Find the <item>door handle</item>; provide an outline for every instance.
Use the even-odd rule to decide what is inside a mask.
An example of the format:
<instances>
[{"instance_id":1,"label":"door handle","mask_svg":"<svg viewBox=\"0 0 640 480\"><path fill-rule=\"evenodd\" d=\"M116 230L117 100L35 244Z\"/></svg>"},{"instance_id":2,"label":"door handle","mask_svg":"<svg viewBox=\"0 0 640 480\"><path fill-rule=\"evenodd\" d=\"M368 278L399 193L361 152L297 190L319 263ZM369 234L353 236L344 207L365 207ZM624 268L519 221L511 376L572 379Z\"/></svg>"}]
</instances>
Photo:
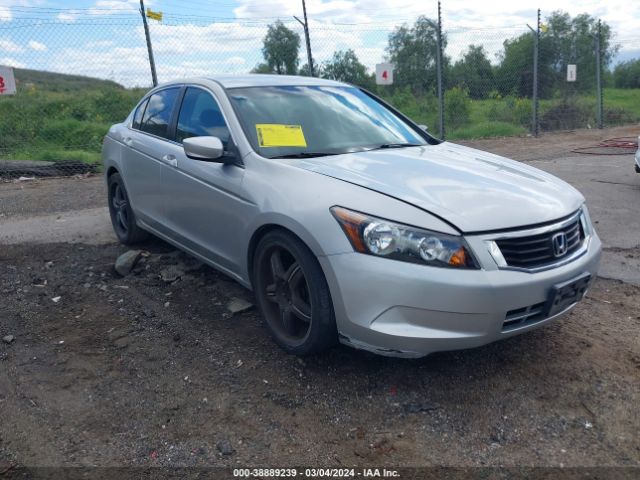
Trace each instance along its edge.
<instances>
[{"instance_id":1,"label":"door handle","mask_svg":"<svg viewBox=\"0 0 640 480\"><path fill-rule=\"evenodd\" d=\"M132 146L133 142L132 138L130 137L123 137L123 142L128 146Z\"/></svg>"},{"instance_id":2,"label":"door handle","mask_svg":"<svg viewBox=\"0 0 640 480\"><path fill-rule=\"evenodd\" d=\"M171 166L176 167L178 166L178 162L176 156L171 154L167 154L162 157L162 161L167 164Z\"/></svg>"}]
</instances>

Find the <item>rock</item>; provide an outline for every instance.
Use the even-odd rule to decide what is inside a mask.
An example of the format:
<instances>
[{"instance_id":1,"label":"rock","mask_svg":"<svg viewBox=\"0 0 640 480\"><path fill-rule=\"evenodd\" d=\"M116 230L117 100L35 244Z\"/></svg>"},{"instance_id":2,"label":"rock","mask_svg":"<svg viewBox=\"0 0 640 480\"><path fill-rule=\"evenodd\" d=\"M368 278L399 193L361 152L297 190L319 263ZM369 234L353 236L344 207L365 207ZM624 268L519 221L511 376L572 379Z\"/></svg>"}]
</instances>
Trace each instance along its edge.
<instances>
[{"instance_id":1,"label":"rock","mask_svg":"<svg viewBox=\"0 0 640 480\"><path fill-rule=\"evenodd\" d=\"M246 311L254 307L252 303L240 298L234 297L230 301L227 305L227 310L233 314L240 313Z\"/></svg>"},{"instance_id":2,"label":"rock","mask_svg":"<svg viewBox=\"0 0 640 480\"><path fill-rule=\"evenodd\" d=\"M161 270L160 275L161 279L165 282L170 283L175 281L185 274L185 270L177 265L171 265Z\"/></svg>"},{"instance_id":3,"label":"rock","mask_svg":"<svg viewBox=\"0 0 640 480\"><path fill-rule=\"evenodd\" d=\"M50 299L55 303L57 303L61 300L61 296L57 296Z\"/></svg>"},{"instance_id":4,"label":"rock","mask_svg":"<svg viewBox=\"0 0 640 480\"><path fill-rule=\"evenodd\" d=\"M216 445L216 446L219 452L223 455L227 456L231 455L235 453L235 450L227 439L226 439L219 441Z\"/></svg>"},{"instance_id":5,"label":"rock","mask_svg":"<svg viewBox=\"0 0 640 480\"><path fill-rule=\"evenodd\" d=\"M5 335L2 340L6 343L8 344L12 343L15 339L16 338L12 335Z\"/></svg>"},{"instance_id":6,"label":"rock","mask_svg":"<svg viewBox=\"0 0 640 480\"><path fill-rule=\"evenodd\" d=\"M129 250L121 255L117 258L115 264L115 268L116 272L122 276L128 275L132 270L140 257L142 252L139 250Z\"/></svg>"}]
</instances>

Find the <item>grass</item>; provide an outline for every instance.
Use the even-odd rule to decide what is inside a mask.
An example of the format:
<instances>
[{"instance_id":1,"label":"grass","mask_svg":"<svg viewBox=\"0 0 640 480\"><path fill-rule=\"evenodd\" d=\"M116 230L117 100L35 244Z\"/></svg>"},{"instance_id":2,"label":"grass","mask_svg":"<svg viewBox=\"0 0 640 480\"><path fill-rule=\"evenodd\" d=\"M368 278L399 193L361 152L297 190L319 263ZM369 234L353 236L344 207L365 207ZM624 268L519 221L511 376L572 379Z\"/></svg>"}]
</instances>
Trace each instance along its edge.
<instances>
[{"instance_id":1,"label":"grass","mask_svg":"<svg viewBox=\"0 0 640 480\"><path fill-rule=\"evenodd\" d=\"M27 82L20 87L17 95L9 97L0 97L0 158L58 161L72 160L93 163L99 162L102 140L111 124L124 120L144 91L137 89L127 90L113 83L98 80L93 84L85 77L62 77L53 82L52 90L43 88L42 84ZM82 88L65 88L65 82Z\"/></svg>"},{"instance_id":2,"label":"grass","mask_svg":"<svg viewBox=\"0 0 640 480\"><path fill-rule=\"evenodd\" d=\"M516 136L525 134L529 131L521 126L499 121L494 122L482 121L463 127L458 128L447 132L447 139L455 140L464 139L471 139L491 137Z\"/></svg>"}]
</instances>

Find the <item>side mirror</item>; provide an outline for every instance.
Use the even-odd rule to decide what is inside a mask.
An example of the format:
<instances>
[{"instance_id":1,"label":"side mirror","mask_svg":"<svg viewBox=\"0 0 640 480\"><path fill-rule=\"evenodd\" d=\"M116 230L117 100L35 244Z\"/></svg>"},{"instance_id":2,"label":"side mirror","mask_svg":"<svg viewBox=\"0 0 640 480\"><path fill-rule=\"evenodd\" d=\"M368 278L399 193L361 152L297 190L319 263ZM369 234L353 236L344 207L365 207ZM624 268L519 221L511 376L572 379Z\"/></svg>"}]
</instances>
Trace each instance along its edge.
<instances>
[{"instance_id":1,"label":"side mirror","mask_svg":"<svg viewBox=\"0 0 640 480\"><path fill-rule=\"evenodd\" d=\"M418 127L422 130L426 132L428 131L428 126L423 124L419 124Z\"/></svg>"},{"instance_id":2,"label":"side mirror","mask_svg":"<svg viewBox=\"0 0 640 480\"><path fill-rule=\"evenodd\" d=\"M194 160L223 162L224 147L221 141L218 137L208 136L202 136L200 137L191 137L183 140L183 148L186 156Z\"/></svg>"}]
</instances>

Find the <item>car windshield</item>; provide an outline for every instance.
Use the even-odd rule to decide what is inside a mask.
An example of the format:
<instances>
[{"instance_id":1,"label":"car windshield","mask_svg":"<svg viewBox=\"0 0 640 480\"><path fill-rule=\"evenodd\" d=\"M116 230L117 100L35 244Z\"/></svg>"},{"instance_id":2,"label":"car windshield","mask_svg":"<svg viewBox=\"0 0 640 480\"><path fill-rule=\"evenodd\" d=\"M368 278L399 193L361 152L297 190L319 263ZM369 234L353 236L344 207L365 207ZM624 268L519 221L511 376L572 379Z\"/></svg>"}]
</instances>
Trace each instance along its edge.
<instances>
[{"instance_id":1,"label":"car windshield","mask_svg":"<svg viewBox=\"0 0 640 480\"><path fill-rule=\"evenodd\" d=\"M229 89L229 96L246 133L255 150L263 156L270 158L295 157L310 157L362 151L380 148L398 148L428 144L427 137L375 99L358 88L345 86L270 86Z\"/></svg>"}]
</instances>

